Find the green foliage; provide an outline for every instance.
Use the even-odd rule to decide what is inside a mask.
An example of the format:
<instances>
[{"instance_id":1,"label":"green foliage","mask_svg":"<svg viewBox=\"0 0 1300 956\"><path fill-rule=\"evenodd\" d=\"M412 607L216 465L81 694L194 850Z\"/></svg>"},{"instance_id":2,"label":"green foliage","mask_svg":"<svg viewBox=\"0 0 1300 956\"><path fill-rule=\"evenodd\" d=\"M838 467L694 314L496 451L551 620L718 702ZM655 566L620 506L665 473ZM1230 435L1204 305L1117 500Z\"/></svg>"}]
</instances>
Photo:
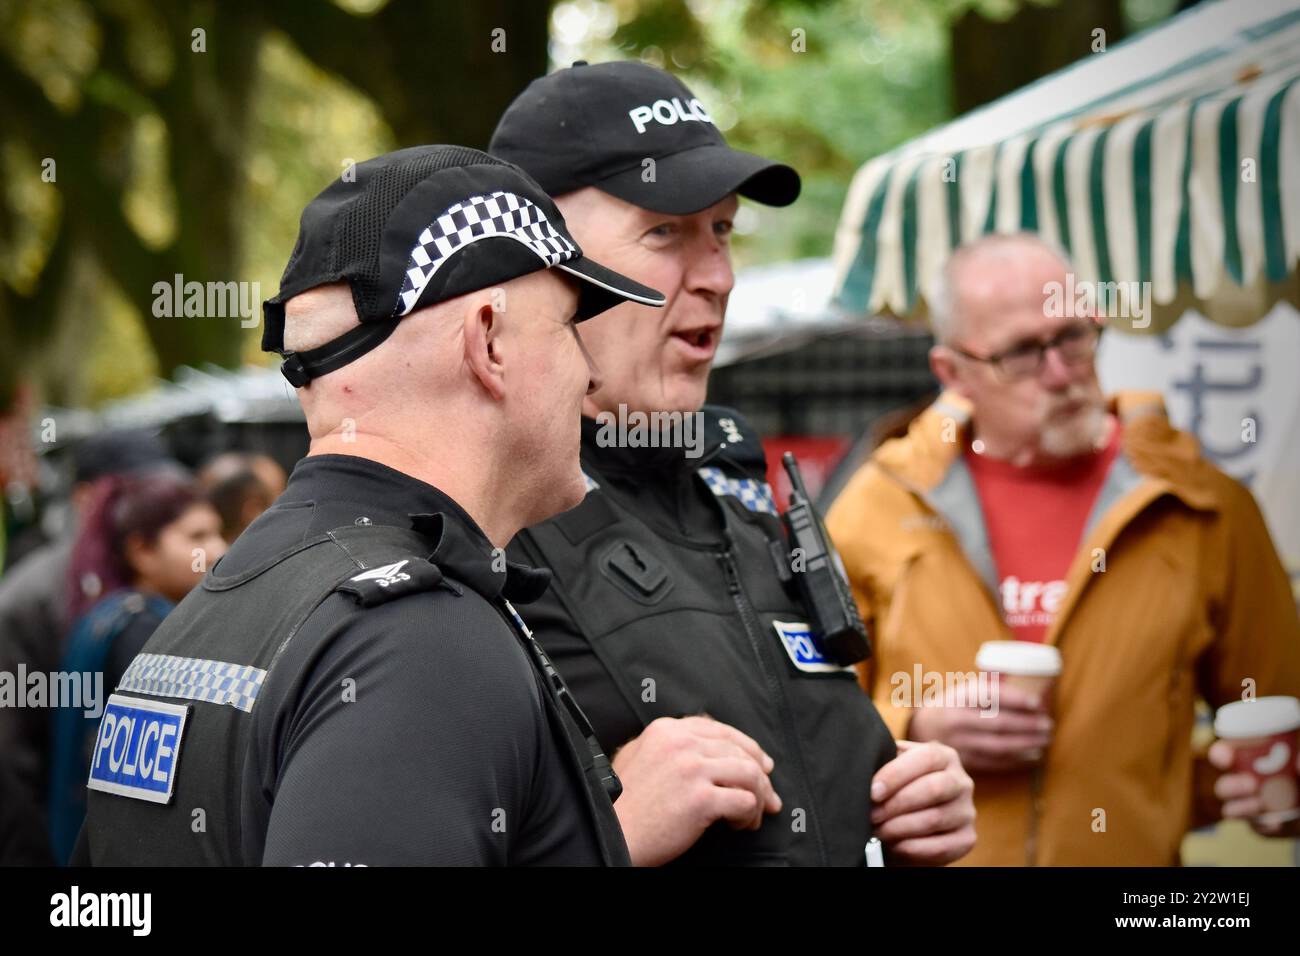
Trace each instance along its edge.
<instances>
[{"instance_id":1,"label":"green foliage","mask_svg":"<svg viewBox=\"0 0 1300 956\"><path fill-rule=\"evenodd\" d=\"M20 377L35 380L46 399L91 404L141 388L179 363L261 361L257 331L204 320L174 321L151 316L150 289L180 271L186 279L254 281L270 296L295 241L299 210L346 165L403 144L441 141L483 146L499 111L545 64L549 9L551 64L638 56L678 73L698 93L733 145L790 163L804 176L801 201L782 211L747 203L737 225L738 266L828 253L848 182L859 164L943 122L951 114L949 28L972 8L988 18L1007 17L1024 4L1052 6L1053 0L562 0L501 7L467 0L307 0L267 5L254 0L0 0L0 359L0 393ZM1128 0L1128 21L1139 27L1164 17L1176 0ZM509 55L488 53L489 32L502 22L508 27ZM57 159L58 182L42 182L42 162ZM192 51L191 32L205 29L206 52Z\"/></svg>"},{"instance_id":2,"label":"green foliage","mask_svg":"<svg viewBox=\"0 0 1300 956\"><path fill-rule=\"evenodd\" d=\"M558 66L578 57L596 62L622 57L640 57L678 73L704 102L732 145L792 164L803 176L804 192L795 206L777 211L753 204L739 224L736 245L739 266L828 253L850 176L862 162L921 133L949 117L945 18L953 2L900 3L895 0L827 0L807 3L764 0L722 0L687 3L677 0L611 3L622 21L611 37L602 37L600 5L582 0L558 4L552 19L571 26L552 50ZM591 30L584 36L578 26L585 18Z\"/></svg>"}]
</instances>

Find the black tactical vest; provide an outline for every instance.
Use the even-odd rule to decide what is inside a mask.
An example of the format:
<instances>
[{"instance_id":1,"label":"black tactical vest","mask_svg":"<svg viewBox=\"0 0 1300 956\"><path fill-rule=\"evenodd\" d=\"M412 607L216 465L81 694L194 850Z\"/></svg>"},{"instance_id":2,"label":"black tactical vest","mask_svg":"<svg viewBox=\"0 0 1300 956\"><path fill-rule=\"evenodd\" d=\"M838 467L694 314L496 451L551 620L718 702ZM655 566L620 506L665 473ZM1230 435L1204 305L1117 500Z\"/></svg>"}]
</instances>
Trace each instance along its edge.
<instances>
[{"instance_id":1,"label":"black tactical vest","mask_svg":"<svg viewBox=\"0 0 1300 956\"><path fill-rule=\"evenodd\" d=\"M757 831L737 831L719 822L679 862L728 864L863 865L864 846L872 834L869 790L873 773L896 754L893 739L851 670L821 661L808 639L808 616L792 586L783 585L779 565L790 557L766 477L761 446L736 413L705 406L708 451L691 470L709 488L726 524L722 540L708 541L653 528L638 517L639 503L602 482L600 450L583 440L583 467L590 489L581 506L523 532L517 540L532 562L553 572L552 588L644 726L658 718L706 714L753 737L776 762L771 778L784 807ZM730 443L718 447L719 421ZM625 741L602 741L611 750ZM646 481L664 479L649 472Z\"/></svg>"},{"instance_id":2,"label":"black tactical vest","mask_svg":"<svg viewBox=\"0 0 1300 956\"><path fill-rule=\"evenodd\" d=\"M248 823L241 802L252 728L251 714L259 689L307 617L335 590L349 594L364 608L411 592L462 586L448 580L431 560L437 541L413 530L376 525L340 528L300 544L241 574L222 578L218 565L172 614L125 675L115 694L138 706L168 709L155 719L170 741L169 720L184 736L183 765L165 768L157 745L150 749L160 775L173 778L172 791L153 802L90 790L86 826L93 865L254 865L262 860L267 818ZM607 760L589 747L580 712L566 700L567 690L503 598L497 607L525 649L538 680L551 728L574 773L583 775L588 808L605 864L626 865L626 848L606 790L612 788ZM385 577L381 569L402 561L402 578ZM205 833L195 835L195 809L202 809ZM357 581L358 569L376 569L370 580ZM198 662L187 673L175 660Z\"/></svg>"}]
</instances>

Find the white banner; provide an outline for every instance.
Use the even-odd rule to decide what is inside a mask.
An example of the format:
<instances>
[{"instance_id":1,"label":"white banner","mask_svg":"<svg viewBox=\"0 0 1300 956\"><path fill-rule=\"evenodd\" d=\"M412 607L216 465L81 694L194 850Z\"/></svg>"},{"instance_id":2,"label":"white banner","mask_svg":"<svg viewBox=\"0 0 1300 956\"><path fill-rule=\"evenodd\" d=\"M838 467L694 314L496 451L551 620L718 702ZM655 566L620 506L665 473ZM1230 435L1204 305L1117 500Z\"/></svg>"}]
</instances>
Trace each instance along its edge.
<instances>
[{"instance_id":1,"label":"white banner","mask_svg":"<svg viewBox=\"0 0 1300 956\"><path fill-rule=\"evenodd\" d=\"M1101 382L1107 392L1128 389L1159 389L1164 393L1172 423L1197 436L1207 457L1251 488L1264 513L1271 533L1300 601L1300 311L1281 302L1262 320L1249 328L1235 329L1215 325L1191 311L1162 336L1129 335L1115 330L1103 336L1098 362Z\"/></svg>"}]
</instances>

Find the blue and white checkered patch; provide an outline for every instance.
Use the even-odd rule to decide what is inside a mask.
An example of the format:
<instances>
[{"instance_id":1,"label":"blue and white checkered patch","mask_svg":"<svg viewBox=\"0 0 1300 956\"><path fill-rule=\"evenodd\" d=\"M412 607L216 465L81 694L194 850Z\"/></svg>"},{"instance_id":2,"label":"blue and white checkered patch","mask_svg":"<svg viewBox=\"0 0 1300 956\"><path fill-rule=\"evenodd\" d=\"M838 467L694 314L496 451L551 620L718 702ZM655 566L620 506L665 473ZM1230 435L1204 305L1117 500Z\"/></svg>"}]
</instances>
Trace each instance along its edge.
<instances>
[{"instance_id":1,"label":"blue and white checkered patch","mask_svg":"<svg viewBox=\"0 0 1300 956\"><path fill-rule=\"evenodd\" d=\"M138 654L127 669L118 685L118 690L162 697L175 697L229 705L250 713L266 676L266 671L255 667L218 661L157 654Z\"/></svg>"},{"instance_id":2,"label":"blue and white checkered patch","mask_svg":"<svg viewBox=\"0 0 1300 956\"><path fill-rule=\"evenodd\" d=\"M576 246L553 228L540 208L527 199L506 191L497 191L485 196L474 196L453 205L440 215L421 234L408 260L404 282L393 314L395 318L407 315L413 310L430 279L451 255L469 243L492 237L507 237L523 243L542 259L549 267L576 257L578 253Z\"/></svg>"},{"instance_id":3,"label":"blue and white checkered patch","mask_svg":"<svg viewBox=\"0 0 1300 956\"><path fill-rule=\"evenodd\" d=\"M770 514L774 516L778 514L770 484L750 478L737 479L727 476L721 469L714 467L706 467L696 470L716 496L732 496L738 499L745 508L753 512Z\"/></svg>"}]
</instances>

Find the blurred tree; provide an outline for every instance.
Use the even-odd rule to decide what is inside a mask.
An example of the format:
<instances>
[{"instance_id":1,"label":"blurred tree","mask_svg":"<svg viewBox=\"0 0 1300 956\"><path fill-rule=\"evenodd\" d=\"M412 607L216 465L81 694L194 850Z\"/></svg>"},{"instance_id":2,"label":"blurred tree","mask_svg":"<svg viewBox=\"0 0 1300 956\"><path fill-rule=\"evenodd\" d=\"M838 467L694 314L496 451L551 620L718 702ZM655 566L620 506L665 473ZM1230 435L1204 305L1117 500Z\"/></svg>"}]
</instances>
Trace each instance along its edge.
<instances>
[{"instance_id":1,"label":"blurred tree","mask_svg":"<svg viewBox=\"0 0 1300 956\"><path fill-rule=\"evenodd\" d=\"M555 5L551 46L558 66L578 57L594 61L636 56L677 73L701 97L733 146L788 161L799 170L804 183L800 200L790 208L776 210L745 203L736 224L736 257L739 265L828 254L847 184L860 162L927 130L951 115L947 83L946 20L951 0L780 0L612 0L607 4L586 0L566 0Z\"/></svg>"},{"instance_id":2,"label":"blurred tree","mask_svg":"<svg viewBox=\"0 0 1300 956\"><path fill-rule=\"evenodd\" d=\"M637 56L678 73L699 93L734 146L786 159L804 175L804 196L788 211L747 204L737 222L738 264L827 254L849 179L858 165L953 116L1090 52L1093 29L1104 28L1108 45L1124 32L1117 0L307 0L266 4L250 0L0 0L0 396L20 377L37 379L49 400L76 404L129 392L184 363L234 364L258 356L256 334L231 319L154 317L155 283L255 281L270 295L295 236L297 212L345 164L400 145L442 141L484 146L503 107L549 63ZM1177 0L1122 0L1161 19Z\"/></svg>"},{"instance_id":3,"label":"blurred tree","mask_svg":"<svg viewBox=\"0 0 1300 956\"><path fill-rule=\"evenodd\" d=\"M498 114L524 83L545 70L548 2L394 0L373 11L321 0L267 5L250 0L186 0L151 5L140 0L0 1L0 157L7 187L0 208L0 391L9 385L19 369L42 368L49 393L80 397L65 377L70 367L31 365L67 324L74 328L73 342L90 342L110 296L78 296L107 278L143 323L163 375L183 363L237 364L246 337L234 319L155 317L155 283L239 281L244 271L249 218L250 116L255 110L266 45L285 33L309 61L370 97L400 143L443 141L485 146ZM288 100L270 106L289 115L305 106ZM302 162L303 157L282 153L272 156L276 165ZM342 153L327 165L332 176L341 173ZM318 179L296 207L324 184Z\"/></svg>"},{"instance_id":4,"label":"blurred tree","mask_svg":"<svg viewBox=\"0 0 1300 956\"><path fill-rule=\"evenodd\" d=\"M953 19L950 27L951 85L956 115L996 99L1092 53L1101 53L1125 37L1125 24L1121 0L1071 0L1057 4L1028 3L976 3Z\"/></svg>"}]
</instances>

